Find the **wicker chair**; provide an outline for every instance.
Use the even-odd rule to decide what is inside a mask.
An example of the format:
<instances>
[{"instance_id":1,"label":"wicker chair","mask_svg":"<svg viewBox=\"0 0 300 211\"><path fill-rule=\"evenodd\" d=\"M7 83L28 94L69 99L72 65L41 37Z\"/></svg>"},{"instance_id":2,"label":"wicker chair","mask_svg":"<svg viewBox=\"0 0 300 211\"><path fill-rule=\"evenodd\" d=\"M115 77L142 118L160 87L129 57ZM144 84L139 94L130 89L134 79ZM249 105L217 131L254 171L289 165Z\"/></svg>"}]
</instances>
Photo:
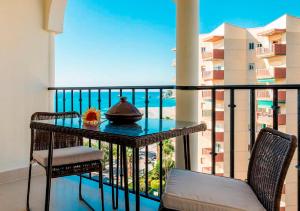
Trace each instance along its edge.
<instances>
[{"instance_id":1,"label":"wicker chair","mask_svg":"<svg viewBox=\"0 0 300 211\"><path fill-rule=\"evenodd\" d=\"M276 211L280 211L280 202L283 184L296 147L296 137L279 132L269 128L265 128L260 131L253 149L251 155L248 171L247 181L245 182L240 180L189 171L176 169L170 171L167 182L165 191L163 195L160 210L207 210L211 211L218 210L226 211L235 210L247 210L255 211L259 210Z\"/></svg>"},{"instance_id":2,"label":"wicker chair","mask_svg":"<svg viewBox=\"0 0 300 211\"><path fill-rule=\"evenodd\" d=\"M78 175L80 176L79 189L79 199L85 203L89 208L93 210L92 206L82 197L82 173L99 172L99 188L101 191L101 202L102 210L104 210L104 199L102 177L102 166L101 161L104 155L102 151L97 150L83 146L83 138L61 133L50 133L49 131L35 130L31 130L31 137L30 160L27 197L27 210L30 210L29 199L30 193L31 175L32 163L35 162L42 166L46 171L47 182L46 187L45 210L49 211L50 200L51 178L64 177L62 176ZM51 113L43 112L37 112L32 115L31 120L48 120L60 118L76 118L81 116L76 112ZM51 138L53 149L52 168L48 168L48 152L50 140Z\"/></svg>"}]
</instances>

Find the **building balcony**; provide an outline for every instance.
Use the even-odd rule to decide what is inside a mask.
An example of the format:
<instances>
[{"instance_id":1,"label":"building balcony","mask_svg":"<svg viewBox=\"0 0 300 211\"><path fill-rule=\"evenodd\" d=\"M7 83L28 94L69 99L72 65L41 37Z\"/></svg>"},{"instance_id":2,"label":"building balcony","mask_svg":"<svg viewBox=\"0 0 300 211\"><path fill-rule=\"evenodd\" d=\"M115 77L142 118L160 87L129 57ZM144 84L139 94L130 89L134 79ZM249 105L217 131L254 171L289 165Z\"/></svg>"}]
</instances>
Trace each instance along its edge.
<instances>
[{"instance_id":1,"label":"building balcony","mask_svg":"<svg viewBox=\"0 0 300 211\"><path fill-rule=\"evenodd\" d=\"M256 96L257 100L262 101L273 101L273 91L271 90L258 90ZM286 101L286 91L282 90L279 90L278 93L278 101L281 102L281 103Z\"/></svg>"},{"instance_id":2,"label":"building balcony","mask_svg":"<svg viewBox=\"0 0 300 211\"><path fill-rule=\"evenodd\" d=\"M273 28L271 29L266 30L259 32L261 33L256 34L259 36L263 36L268 37L276 35L283 35L281 34L286 33L286 29Z\"/></svg>"},{"instance_id":3,"label":"building balcony","mask_svg":"<svg viewBox=\"0 0 300 211\"><path fill-rule=\"evenodd\" d=\"M212 98L212 94L211 96L212 92L209 90L206 90L202 91L202 98L205 100L211 100ZM224 91L216 91L216 101L224 101Z\"/></svg>"},{"instance_id":4,"label":"building balcony","mask_svg":"<svg viewBox=\"0 0 300 211\"><path fill-rule=\"evenodd\" d=\"M257 69L256 72L256 76L257 80L272 79L278 80L285 79L286 77L286 67L272 67L274 68L264 69Z\"/></svg>"},{"instance_id":5,"label":"building balcony","mask_svg":"<svg viewBox=\"0 0 300 211\"><path fill-rule=\"evenodd\" d=\"M203 148L202 151L202 155L211 155L211 153L212 149L210 148Z\"/></svg>"},{"instance_id":6,"label":"building balcony","mask_svg":"<svg viewBox=\"0 0 300 211\"><path fill-rule=\"evenodd\" d=\"M202 42L216 42L224 39L224 36L214 35L209 35L211 36L204 37L202 40Z\"/></svg>"},{"instance_id":7,"label":"building balcony","mask_svg":"<svg viewBox=\"0 0 300 211\"><path fill-rule=\"evenodd\" d=\"M220 153L217 153L215 158L216 162L224 162L224 153L222 152L218 152ZM202 150L202 154L203 156L207 156L211 157L211 155L212 149L210 148L203 148Z\"/></svg>"},{"instance_id":8,"label":"building balcony","mask_svg":"<svg viewBox=\"0 0 300 211\"><path fill-rule=\"evenodd\" d=\"M213 50L205 52L202 52L202 60L208 61L215 60L223 60L224 58L224 49L213 49Z\"/></svg>"},{"instance_id":9,"label":"building balcony","mask_svg":"<svg viewBox=\"0 0 300 211\"><path fill-rule=\"evenodd\" d=\"M224 111L215 111L216 119L216 121L224 121ZM202 111L202 115L205 119L209 119L211 117L212 113L212 111L210 110L204 110Z\"/></svg>"},{"instance_id":10,"label":"building balcony","mask_svg":"<svg viewBox=\"0 0 300 211\"><path fill-rule=\"evenodd\" d=\"M273 124L273 116L270 114L257 113L257 123L266 125L268 126L272 126ZM286 114L278 114L278 125L286 125Z\"/></svg>"},{"instance_id":11,"label":"building balcony","mask_svg":"<svg viewBox=\"0 0 300 211\"><path fill-rule=\"evenodd\" d=\"M216 130L216 142L224 142L224 132L217 132Z\"/></svg>"},{"instance_id":12,"label":"building balcony","mask_svg":"<svg viewBox=\"0 0 300 211\"><path fill-rule=\"evenodd\" d=\"M224 153L222 152L218 153L217 154L215 158L217 163L218 162L224 162Z\"/></svg>"},{"instance_id":13,"label":"building balcony","mask_svg":"<svg viewBox=\"0 0 300 211\"><path fill-rule=\"evenodd\" d=\"M224 70L212 70L210 71L203 71L202 73L202 77L204 81L211 81L220 80L224 80Z\"/></svg>"},{"instance_id":14,"label":"building balcony","mask_svg":"<svg viewBox=\"0 0 300 211\"><path fill-rule=\"evenodd\" d=\"M257 57L262 58L267 58L277 56L282 56L286 55L286 44L274 44L267 48L263 47L259 47L256 49L256 53Z\"/></svg>"}]
</instances>

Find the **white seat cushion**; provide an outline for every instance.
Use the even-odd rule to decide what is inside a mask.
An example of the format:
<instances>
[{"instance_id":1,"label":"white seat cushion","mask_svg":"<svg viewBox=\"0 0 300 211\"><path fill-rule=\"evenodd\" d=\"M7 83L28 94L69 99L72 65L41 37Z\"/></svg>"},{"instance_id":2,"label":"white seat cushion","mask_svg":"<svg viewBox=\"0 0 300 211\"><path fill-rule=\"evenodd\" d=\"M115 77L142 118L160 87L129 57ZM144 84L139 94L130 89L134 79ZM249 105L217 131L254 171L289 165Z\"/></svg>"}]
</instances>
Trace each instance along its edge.
<instances>
[{"instance_id":1,"label":"white seat cushion","mask_svg":"<svg viewBox=\"0 0 300 211\"><path fill-rule=\"evenodd\" d=\"M248 184L240 180L236 180L225 177L216 176L184 170L172 169L169 174L168 177L165 191L162 197L162 201L165 208L183 211L189 210L212 211L235 211L239 210L256 211L266 211Z\"/></svg>"},{"instance_id":2,"label":"white seat cushion","mask_svg":"<svg viewBox=\"0 0 300 211\"><path fill-rule=\"evenodd\" d=\"M102 151L83 146L79 146L77 147L71 147L67 148L55 149L53 151L53 156L52 165L55 166L65 165L91 161L97 160L101 160L105 157ZM33 154L33 158L39 163L44 166L48 166L48 150L43 150L39 151L34 151Z\"/></svg>"}]
</instances>

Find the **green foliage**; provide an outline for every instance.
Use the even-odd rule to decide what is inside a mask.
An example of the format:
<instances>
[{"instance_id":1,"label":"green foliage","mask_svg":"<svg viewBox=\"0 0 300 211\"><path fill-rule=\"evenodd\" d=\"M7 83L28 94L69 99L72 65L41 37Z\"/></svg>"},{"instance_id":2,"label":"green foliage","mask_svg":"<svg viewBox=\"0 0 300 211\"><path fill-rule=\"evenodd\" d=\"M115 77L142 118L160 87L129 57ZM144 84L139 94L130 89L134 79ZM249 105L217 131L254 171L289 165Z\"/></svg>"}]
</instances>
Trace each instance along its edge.
<instances>
[{"instance_id":1,"label":"green foliage","mask_svg":"<svg viewBox=\"0 0 300 211\"><path fill-rule=\"evenodd\" d=\"M160 181L158 180L152 180L150 184L151 188L157 190L158 190L160 185Z\"/></svg>"}]
</instances>

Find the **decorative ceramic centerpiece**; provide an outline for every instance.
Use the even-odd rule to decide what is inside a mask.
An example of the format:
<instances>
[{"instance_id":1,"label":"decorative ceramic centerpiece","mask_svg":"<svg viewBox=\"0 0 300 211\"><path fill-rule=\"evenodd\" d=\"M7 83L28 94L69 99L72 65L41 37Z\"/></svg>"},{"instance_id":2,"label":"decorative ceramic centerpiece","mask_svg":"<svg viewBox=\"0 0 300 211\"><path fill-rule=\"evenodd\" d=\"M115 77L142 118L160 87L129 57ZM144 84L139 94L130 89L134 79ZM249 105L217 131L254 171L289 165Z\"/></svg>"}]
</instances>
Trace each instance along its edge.
<instances>
[{"instance_id":1,"label":"decorative ceramic centerpiece","mask_svg":"<svg viewBox=\"0 0 300 211\"><path fill-rule=\"evenodd\" d=\"M100 110L97 110L93 108L88 109L85 113L84 113L82 117L83 121L84 124L88 126L92 126L95 127L99 126L99 125L101 121L100 120L101 115Z\"/></svg>"},{"instance_id":2,"label":"decorative ceramic centerpiece","mask_svg":"<svg viewBox=\"0 0 300 211\"><path fill-rule=\"evenodd\" d=\"M141 119L143 115L135 106L128 102L126 97L121 97L120 100L120 102L110 108L105 115L108 120L114 123L122 124L127 123L133 123Z\"/></svg>"}]
</instances>

